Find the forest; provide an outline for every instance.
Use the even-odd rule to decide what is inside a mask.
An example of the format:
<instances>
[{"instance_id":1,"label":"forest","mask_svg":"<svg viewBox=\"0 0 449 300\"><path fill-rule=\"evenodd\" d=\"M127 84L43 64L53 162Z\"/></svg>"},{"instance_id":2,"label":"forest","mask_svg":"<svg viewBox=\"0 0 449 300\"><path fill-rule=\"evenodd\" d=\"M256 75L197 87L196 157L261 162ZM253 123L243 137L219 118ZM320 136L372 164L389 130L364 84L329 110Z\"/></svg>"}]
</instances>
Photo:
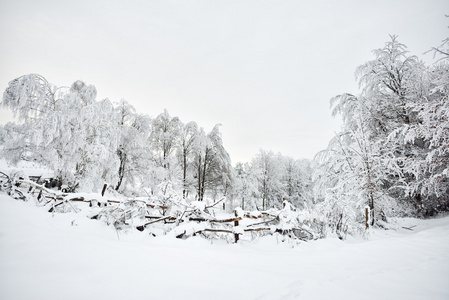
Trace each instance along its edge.
<instances>
[{"instance_id":1,"label":"forest","mask_svg":"<svg viewBox=\"0 0 449 300\"><path fill-rule=\"evenodd\" d=\"M256 227L257 223L247 223L244 229L217 226L195 229L192 234L200 232L240 234L244 231L293 231L300 239L313 239L332 235L343 239L348 235L362 235L371 227L387 227L390 217L408 217L429 218L449 211L449 38L431 51L437 60L429 66L416 56L411 55L395 35L383 46L373 51L373 59L360 65L355 71L360 94L343 93L331 99L332 115L342 119L343 124L324 150L318 153L313 161L297 159L267 150L260 150L250 162L231 164L231 159L224 146L219 123L207 132L196 121L185 122L165 110L154 118L138 112L127 100L112 103L109 99L98 99L95 86L77 80L70 86L55 86L40 74L28 74L12 80L4 92L1 105L13 112L17 121L0 126L1 155L11 166L25 160L52 170L54 177L49 181L32 180L24 174L11 174L2 170L2 190L23 199L36 198L34 190L46 192L53 212L56 206L76 209L69 200L79 199L69 193L106 193L128 208L123 208L121 217L106 205L94 217L116 224L122 218L121 226L128 224L126 219L141 217L144 221L137 224L142 230L152 224L167 222L177 237L187 235L186 230L175 229L188 221L207 221L215 224L240 221L245 217L261 220L265 227ZM212 218L206 208L218 207L230 215L223 219ZM137 199L148 199L143 214ZM270 222L278 227L267 227ZM22 189L28 183L29 191Z\"/></svg>"}]
</instances>

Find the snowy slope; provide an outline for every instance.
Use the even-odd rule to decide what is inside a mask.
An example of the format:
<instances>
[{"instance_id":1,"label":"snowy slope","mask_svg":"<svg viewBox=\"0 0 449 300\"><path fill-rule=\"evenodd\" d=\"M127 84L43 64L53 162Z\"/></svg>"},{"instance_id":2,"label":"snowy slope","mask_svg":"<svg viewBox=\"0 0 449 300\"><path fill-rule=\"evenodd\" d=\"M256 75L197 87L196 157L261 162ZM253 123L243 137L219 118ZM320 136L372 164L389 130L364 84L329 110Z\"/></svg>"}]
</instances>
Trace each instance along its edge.
<instances>
[{"instance_id":1,"label":"snowy slope","mask_svg":"<svg viewBox=\"0 0 449 300\"><path fill-rule=\"evenodd\" d=\"M411 219L401 220L396 231L374 231L370 240L351 240L343 242L335 239L330 239L303 243L293 249L289 243L278 243L274 237L261 240L253 244L245 243L236 245L226 244L220 241L211 242L201 239L177 240L169 237L151 238L144 232L117 233L114 228L88 218L80 213L57 214L53 216L42 208L38 208L32 203L14 200L4 195L0 195L0 299L191 299L449 299L449 218L422 221ZM413 231L402 229L402 226L415 226Z\"/></svg>"}]
</instances>

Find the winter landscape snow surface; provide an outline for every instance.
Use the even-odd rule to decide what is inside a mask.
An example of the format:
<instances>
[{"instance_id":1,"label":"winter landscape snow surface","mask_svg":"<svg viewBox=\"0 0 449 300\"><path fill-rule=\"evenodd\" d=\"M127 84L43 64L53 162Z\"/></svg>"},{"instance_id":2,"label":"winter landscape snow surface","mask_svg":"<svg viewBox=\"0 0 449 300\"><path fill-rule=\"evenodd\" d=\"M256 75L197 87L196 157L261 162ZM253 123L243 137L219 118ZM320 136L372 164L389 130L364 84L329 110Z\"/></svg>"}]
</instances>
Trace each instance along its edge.
<instances>
[{"instance_id":1,"label":"winter landscape snow surface","mask_svg":"<svg viewBox=\"0 0 449 300\"><path fill-rule=\"evenodd\" d=\"M150 238L146 232L117 233L113 227L88 218L81 213L52 214L30 202L17 201L5 195L0 195L0 298L5 300L14 299L263 299L449 299L449 217L427 220L405 219L398 220L396 226L399 230L373 231L369 240L350 239L343 241L331 238L294 245L288 241L282 242L274 237L267 237L252 243L229 244L219 241L212 242L199 238L180 240L169 237ZM411 230L402 228L415 226Z\"/></svg>"}]
</instances>

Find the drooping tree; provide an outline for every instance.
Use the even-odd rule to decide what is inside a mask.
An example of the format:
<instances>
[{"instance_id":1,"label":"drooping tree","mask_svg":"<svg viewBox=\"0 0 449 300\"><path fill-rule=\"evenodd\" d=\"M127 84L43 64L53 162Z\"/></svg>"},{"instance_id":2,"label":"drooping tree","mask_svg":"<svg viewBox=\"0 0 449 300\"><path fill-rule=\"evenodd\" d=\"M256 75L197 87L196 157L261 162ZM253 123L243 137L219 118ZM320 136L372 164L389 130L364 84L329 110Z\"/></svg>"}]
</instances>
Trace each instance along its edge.
<instances>
[{"instance_id":1,"label":"drooping tree","mask_svg":"<svg viewBox=\"0 0 449 300\"><path fill-rule=\"evenodd\" d=\"M317 177L322 181L317 186L324 193L323 197L338 206L331 215L331 219L340 221L347 217L354 223L363 223L373 225L376 220L399 210L395 205L400 203L403 208L411 201L405 192L408 183L415 179L406 171L405 158L421 156L424 150L421 144L405 145L392 138L392 134L406 126L411 126L420 122L412 107L425 100L425 83L422 79L426 69L423 63L415 56L408 56L405 46L397 41L397 36L391 36L391 41L387 42L384 48L374 51L375 59L358 67L356 72L361 90L360 95L342 94L332 99L334 115L338 114L342 115L343 125L342 130L331 142L327 150L319 156L320 166ZM366 206L368 212L363 212Z\"/></svg>"},{"instance_id":2,"label":"drooping tree","mask_svg":"<svg viewBox=\"0 0 449 300\"><path fill-rule=\"evenodd\" d=\"M207 134L205 134L204 130L200 129L197 136L195 148L195 157L193 165L195 169L194 177L196 182L197 199L202 202L207 191L211 192L216 195L220 189L224 191L225 184L232 181L231 161L229 155L223 145L221 134L219 130L220 125L215 125L213 129Z\"/></svg>"},{"instance_id":3,"label":"drooping tree","mask_svg":"<svg viewBox=\"0 0 449 300\"><path fill-rule=\"evenodd\" d=\"M123 183L131 184L134 188L136 184L142 184L147 176L147 171L151 165L151 152L148 145L151 126L151 119L146 115L138 114L135 110L133 106L126 101L122 99L115 107L119 131L119 141L117 151L117 155L120 161L120 165L118 171L118 182L114 189L119 190Z\"/></svg>"},{"instance_id":4,"label":"drooping tree","mask_svg":"<svg viewBox=\"0 0 449 300\"><path fill-rule=\"evenodd\" d=\"M5 156L11 160L27 159L36 161L52 169L58 178L72 184L77 182L86 190L94 190L100 188L104 182L115 182L117 173L118 161L115 151L117 140L116 127L111 118L114 114L113 106L108 99L96 101L96 88L81 81L77 81L69 88L57 88L49 83L40 75L30 74L11 81L4 94L2 105L11 109L18 116L21 123L8 125L7 136L4 149Z\"/></svg>"}]
</instances>

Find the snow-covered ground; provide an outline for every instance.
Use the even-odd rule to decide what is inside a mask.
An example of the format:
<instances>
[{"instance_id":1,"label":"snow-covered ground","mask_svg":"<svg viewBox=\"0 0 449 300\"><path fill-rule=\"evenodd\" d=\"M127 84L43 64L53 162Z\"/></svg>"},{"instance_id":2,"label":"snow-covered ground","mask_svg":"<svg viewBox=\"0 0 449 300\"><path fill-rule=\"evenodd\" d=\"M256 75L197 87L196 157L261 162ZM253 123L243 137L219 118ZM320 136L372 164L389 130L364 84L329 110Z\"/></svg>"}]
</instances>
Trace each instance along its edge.
<instances>
[{"instance_id":1,"label":"snow-covered ground","mask_svg":"<svg viewBox=\"0 0 449 300\"><path fill-rule=\"evenodd\" d=\"M343 242L336 239L329 239L302 243L294 247L288 242L283 243L271 237L251 243L229 244L219 241L212 242L199 238L178 240L171 237L151 238L147 233L138 231L117 234L114 228L102 222L91 220L81 213L52 214L30 202L21 202L0 194L0 299L46 299L287 299L449 299L449 218L426 220L407 219L398 221L398 231L374 231L368 240L349 239ZM414 227L412 232L401 227Z\"/></svg>"}]
</instances>

